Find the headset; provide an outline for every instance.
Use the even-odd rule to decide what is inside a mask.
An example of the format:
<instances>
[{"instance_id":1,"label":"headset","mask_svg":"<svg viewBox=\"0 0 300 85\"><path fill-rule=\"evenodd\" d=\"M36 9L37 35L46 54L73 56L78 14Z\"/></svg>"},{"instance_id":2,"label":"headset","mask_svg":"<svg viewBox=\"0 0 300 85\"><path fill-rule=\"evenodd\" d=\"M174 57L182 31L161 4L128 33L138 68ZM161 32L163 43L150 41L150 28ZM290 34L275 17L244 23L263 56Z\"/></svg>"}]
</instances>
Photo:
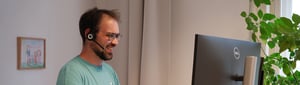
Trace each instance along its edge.
<instances>
[{"instance_id":1,"label":"headset","mask_svg":"<svg viewBox=\"0 0 300 85\"><path fill-rule=\"evenodd\" d=\"M93 40L94 41L95 40L94 35L96 38L95 33L90 32L89 34L88 32L87 39L89 40Z\"/></svg>"},{"instance_id":2,"label":"headset","mask_svg":"<svg viewBox=\"0 0 300 85\"><path fill-rule=\"evenodd\" d=\"M104 55L105 51L105 48L96 41L96 30L94 29L90 29L90 31L87 35L87 39L90 41L92 41L96 43L99 47L103 49L99 55L98 53L98 57L103 60L108 60L105 54ZM97 54L97 53L96 52L96 54Z\"/></svg>"},{"instance_id":3,"label":"headset","mask_svg":"<svg viewBox=\"0 0 300 85\"><path fill-rule=\"evenodd\" d=\"M90 31L87 36L87 39L94 42L100 47L104 50L104 47L97 42L96 39L96 33L95 29L90 29Z\"/></svg>"}]
</instances>

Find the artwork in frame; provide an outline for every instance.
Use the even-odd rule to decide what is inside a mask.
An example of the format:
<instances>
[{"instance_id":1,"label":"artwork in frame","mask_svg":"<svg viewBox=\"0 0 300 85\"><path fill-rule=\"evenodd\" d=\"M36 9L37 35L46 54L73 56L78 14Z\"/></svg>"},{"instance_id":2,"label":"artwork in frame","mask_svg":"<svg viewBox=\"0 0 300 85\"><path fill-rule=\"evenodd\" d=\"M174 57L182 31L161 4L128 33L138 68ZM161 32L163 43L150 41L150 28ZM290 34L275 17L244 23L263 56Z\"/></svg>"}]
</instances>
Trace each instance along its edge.
<instances>
[{"instance_id":1,"label":"artwork in frame","mask_svg":"<svg viewBox=\"0 0 300 85\"><path fill-rule=\"evenodd\" d=\"M42 38L24 37L17 37L17 69L21 70L26 69L41 69L45 68L46 54L46 40Z\"/></svg>"}]
</instances>

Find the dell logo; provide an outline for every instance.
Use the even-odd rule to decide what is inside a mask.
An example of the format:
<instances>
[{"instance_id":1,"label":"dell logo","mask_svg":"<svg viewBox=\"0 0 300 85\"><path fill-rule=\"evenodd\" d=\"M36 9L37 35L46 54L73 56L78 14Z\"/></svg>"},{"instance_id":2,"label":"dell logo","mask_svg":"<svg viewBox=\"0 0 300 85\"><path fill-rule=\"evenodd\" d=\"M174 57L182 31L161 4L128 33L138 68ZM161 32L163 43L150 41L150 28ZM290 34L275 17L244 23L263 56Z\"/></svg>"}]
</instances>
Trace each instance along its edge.
<instances>
[{"instance_id":1,"label":"dell logo","mask_svg":"<svg viewBox=\"0 0 300 85\"><path fill-rule=\"evenodd\" d=\"M239 60L240 56L240 52L238 48L239 47L234 47L233 52L233 54L236 60Z\"/></svg>"}]
</instances>

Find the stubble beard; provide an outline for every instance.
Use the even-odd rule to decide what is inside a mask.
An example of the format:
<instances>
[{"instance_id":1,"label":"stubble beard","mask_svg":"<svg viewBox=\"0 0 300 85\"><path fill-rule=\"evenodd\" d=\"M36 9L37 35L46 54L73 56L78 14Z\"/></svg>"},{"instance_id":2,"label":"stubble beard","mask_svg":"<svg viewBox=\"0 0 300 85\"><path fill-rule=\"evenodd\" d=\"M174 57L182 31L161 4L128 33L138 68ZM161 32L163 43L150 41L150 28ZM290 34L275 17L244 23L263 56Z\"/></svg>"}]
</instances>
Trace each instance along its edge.
<instances>
[{"instance_id":1,"label":"stubble beard","mask_svg":"<svg viewBox=\"0 0 300 85\"><path fill-rule=\"evenodd\" d=\"M105 49L103 49L103 51L98 50L100 49L94 48L93 49L94 53L101 59L105 61L111 60L112 58L113 57L108 57L108 55L105 51ZM111 54L110 56L112 56Z\"/></svg>"}]
</instances>

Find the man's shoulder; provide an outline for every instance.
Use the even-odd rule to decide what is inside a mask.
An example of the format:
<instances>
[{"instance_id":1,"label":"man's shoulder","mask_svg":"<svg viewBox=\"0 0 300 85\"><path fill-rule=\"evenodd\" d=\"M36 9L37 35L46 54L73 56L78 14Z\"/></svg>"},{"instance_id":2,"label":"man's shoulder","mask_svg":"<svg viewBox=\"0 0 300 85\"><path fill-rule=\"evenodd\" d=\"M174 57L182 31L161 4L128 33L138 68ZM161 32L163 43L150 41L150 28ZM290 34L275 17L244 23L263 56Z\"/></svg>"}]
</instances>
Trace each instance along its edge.
<instances>
[{"instance_id":1,"label":"man's shoulder","mask_svg":"<svg viewBox=\"0 0 300 85\"><path fill-rule=\"evenodd\" d=\"M68 61L65 65L69 65L80 64L79 59L80 57L77 56Z\"/></svg>"},{"instance_id":2,"label":"man's shoulder","mask_svg":"<svg viewBox=\"0 0 300 85\"><path fill-rule=\"evenodd\" d=\"M79 63L81 62L77 60L77 57L74 57L74 58L70 60L66 63L64 65L60 70L57 81L57 85L76 85L80 84L81 85L82 83L82 81L80 81L82 77L82 75L85 71L84 67Z\"/></svg>"},{"instance_id":3,"label":"man's shoulder","mask_svg":"<svg viewBox=\"0 0 300 85\"><path fill-rule=\"evenodd\" d=\"M83 68L82 63L81 63L79 58L81 57L76 56L78 57L75 57L66 63L62 68L63 69L72 69L73 70Z\"/></svg>"}]
</instances>

